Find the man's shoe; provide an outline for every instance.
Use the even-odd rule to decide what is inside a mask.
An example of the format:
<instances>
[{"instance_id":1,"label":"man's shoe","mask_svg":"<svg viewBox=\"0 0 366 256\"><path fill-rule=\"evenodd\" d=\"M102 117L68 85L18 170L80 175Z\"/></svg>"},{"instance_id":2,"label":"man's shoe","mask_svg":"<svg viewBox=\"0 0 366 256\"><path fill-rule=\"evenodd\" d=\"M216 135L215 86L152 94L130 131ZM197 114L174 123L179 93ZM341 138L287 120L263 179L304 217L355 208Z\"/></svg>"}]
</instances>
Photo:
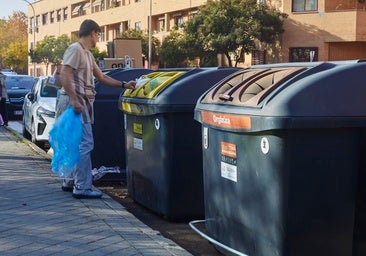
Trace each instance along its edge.
<instances>
[{"instance_id":1,"label":"man's shoe","mask_svg":"<svg viewBox=\"0 0 366 256\"><path fill-rule=\"evenodd\" d=\"M79 199L94 199L101 198L102 196L102 192L96 190L90 189L79 189L75 187L73 189L73 197Z\"/></svg>"},{"instance_id":2,"label":"man's shoe","mask_svg":"<svg viewBox=\"0 0 366 256\"><path fill-rule=\"evenodd\" d=\"M73 192L73 187L66 186L62 186L61 189L65 192Z\"/></svg>"},{"instance_id":3,"label":"man's shoe","mask_svg":"<svg viewBox=\"0 0 366 256\"><path fill-rule=\"evenodd\" d=\"M61 189L66 192L72 192L73 190L74 184L73 180L63 180Z\"/></svg>"}]
</instances>

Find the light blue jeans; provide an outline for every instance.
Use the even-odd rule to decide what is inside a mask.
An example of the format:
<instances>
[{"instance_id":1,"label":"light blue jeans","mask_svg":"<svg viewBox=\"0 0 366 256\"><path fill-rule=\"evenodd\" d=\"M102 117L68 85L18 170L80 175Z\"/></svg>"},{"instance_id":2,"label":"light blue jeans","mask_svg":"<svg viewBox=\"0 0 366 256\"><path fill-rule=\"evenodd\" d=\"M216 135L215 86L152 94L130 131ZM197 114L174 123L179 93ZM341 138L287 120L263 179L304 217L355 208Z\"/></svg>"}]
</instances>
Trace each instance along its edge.
<instances>
[{"instance_id":1,"label":"light blue jeans","mask_svg":"<svg viewBox=\"0 0 366 256\"><path fill-rule=\"evenodd\" d=\"M81 143L79 148L80 156L79 162L73 172L67 177L63 180L68 184L72 184L72 181L74 181L74 185L79 189L92 189L92 173L91 152L94 147L94 141L92 131L92 127L91 123L83 123L83 131ZM62 114L70 105L70 100L68 95L58 93L56 108L56 118Z\"/></svg>"},{"instance_id":2,"label":"light blue jeans","mask_svg":"<svg viewBox=\"0 0 366 256\"><path fill-rule=\"evenodd\" d=\"M83 123L83 134L79 150L80 154L80 159L73 173L74 183L77 189L92 189L92 171L91 152L94 146L94 141L92 131L92 127L91 123Z\"/></svg>"}]
</instances>

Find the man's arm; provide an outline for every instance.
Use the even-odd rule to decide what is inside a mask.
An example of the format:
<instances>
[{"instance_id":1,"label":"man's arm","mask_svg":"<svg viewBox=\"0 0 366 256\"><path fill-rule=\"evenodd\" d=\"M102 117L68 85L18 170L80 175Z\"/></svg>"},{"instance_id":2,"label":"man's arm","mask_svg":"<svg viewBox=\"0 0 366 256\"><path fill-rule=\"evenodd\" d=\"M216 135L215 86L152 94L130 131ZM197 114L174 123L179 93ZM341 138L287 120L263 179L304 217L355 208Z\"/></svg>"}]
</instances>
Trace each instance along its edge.
<instances>
[{"instance_id":1,"label":"man's arm","mask_svg":"<svg viewBox=\"0 0 366 256\"><path fill-rule=\"evenodd\" d=\"M104 84L114 87L122 87L130 89L134 89L136 84L136 82L132 80L128 82L126 82L120 81L106 75L98 68L99 69L94 70L94 75L98 81Z\"/></svg>"}]
</instances>

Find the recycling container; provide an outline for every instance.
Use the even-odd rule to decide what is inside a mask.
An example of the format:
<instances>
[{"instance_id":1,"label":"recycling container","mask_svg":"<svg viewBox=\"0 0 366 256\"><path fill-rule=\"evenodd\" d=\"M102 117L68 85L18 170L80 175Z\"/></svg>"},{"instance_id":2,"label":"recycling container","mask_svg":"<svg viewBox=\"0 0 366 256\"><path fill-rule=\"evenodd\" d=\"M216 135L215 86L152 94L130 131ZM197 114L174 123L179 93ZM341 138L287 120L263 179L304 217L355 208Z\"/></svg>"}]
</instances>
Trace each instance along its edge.
<instances>
[{"instance_id":1,"label":"recycling container","mask_svg":"<svg viewBox=\"0 0 366 256\"><path fill-rule=\"evenodd\" d=\"M125 169L125 139L123 125L123 114L118 108L120 94L124 91L124 89L104 85L97 81L95 84L96 96L94 104L94 109L95 121L93 125L94 144L94 148L91 154L93 168L98 168L102 166L111 167L120 167L120 169ZM127 81L134 80L142 75L143 75L153 71L149 69L114 69L106 72L106 75L121 81Z\"/></svg>"},{"instance_id":2,"label":"recycling container","mask_svg":"<svg viewBox=\"0 0 366 256\"><path fill-rule=\"evenodd\" d=\"M331 255L336 256L366 255L364 250L356 255L355 228L360 220L356 215L365 215L358 210L357 198L365 199L361 192L364 182L365 164L361 162L364 155L366 116L365 96L366 92L363 77L366 70L366 63L358 61L335 62L284 64L258 66L239 71L217 84L198 99L195 109L195 118L202 126L202 137L205 215L205 219L189 222L192 228L215 244L216 248L226 255L279 256ZM204 223L206 231L201 231L200 222ZM358 233L364 233L365 228L359 228Z\"/></svg>"},{"instance_id":3,"label":"recycling container","mask_svg":"<svg viewBox=\"0 0 366 256\"><path fill-rule=\"evenodd\" d=\"M193 119L195 103L200 95L215 83L238 69L230 68L195 68L190 70L181 70L159 71L148 74L147 82L135 90L126 90L121 98L121 108L125 115L126 157L128 193L135 201L171 221L179 221L204 215L203 196L202 163L202 155L200 139L200 125Z\"/></svg>"}]
</instances>

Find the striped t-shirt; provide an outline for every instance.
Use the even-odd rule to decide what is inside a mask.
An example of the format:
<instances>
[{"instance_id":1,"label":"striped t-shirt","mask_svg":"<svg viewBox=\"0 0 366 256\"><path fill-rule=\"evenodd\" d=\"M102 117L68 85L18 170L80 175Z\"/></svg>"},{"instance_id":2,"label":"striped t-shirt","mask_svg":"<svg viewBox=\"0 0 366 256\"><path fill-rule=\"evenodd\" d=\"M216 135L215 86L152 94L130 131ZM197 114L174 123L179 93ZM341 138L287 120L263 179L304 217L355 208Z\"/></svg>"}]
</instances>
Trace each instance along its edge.
<instances>
[{"instance_id":1,"label":"striped t-shirt","mask_svg":"<svg viewBox=\"0 0 366 256\"><path fill-rule=\"evenodd\" d=\"M77 42L70 45L65 52L63 58L62 64L70 67L74 70L72 79L72 83L75 89L75 91L80 102L83 106L82 114L84 123L93 123L94 119L93 108L93 103L95 99L95 95L96 93L94 83L93 70L99 68L92 54L89 50L84 49L80 43Z\"/></svg>"}]
</instances>

